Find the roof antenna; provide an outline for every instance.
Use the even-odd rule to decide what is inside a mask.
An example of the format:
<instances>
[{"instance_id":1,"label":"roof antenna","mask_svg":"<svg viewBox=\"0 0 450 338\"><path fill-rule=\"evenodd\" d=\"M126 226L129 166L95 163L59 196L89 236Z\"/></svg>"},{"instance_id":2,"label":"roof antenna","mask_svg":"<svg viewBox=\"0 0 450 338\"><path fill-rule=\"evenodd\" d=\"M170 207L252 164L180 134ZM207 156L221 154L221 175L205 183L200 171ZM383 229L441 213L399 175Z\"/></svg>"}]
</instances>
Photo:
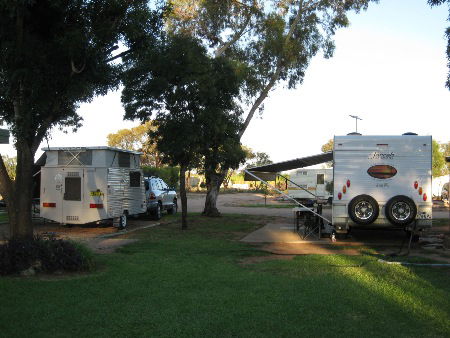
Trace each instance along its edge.
<instances>
[{"instance_id":1,"label":"roof antenna","mask_svg":"<svg viewBox=\"0 0 450 338\"><path fill-rule=\"evenodd\" d=\"M356 125L356 133L358 133L357 126L358 122L357 124L358 120L362 120L359 116L353 115L349 115L350 117L355 119Z\"/></svg>"}]
</instances>

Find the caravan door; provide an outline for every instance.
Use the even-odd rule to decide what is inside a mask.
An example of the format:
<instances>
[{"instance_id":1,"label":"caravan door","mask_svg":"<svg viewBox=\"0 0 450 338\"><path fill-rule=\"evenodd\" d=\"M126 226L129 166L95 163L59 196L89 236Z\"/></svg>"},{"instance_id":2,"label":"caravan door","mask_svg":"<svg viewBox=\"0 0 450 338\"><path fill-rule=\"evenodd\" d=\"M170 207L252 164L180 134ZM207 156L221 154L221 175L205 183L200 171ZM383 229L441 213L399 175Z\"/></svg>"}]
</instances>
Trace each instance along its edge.
<instances>
[{"instance_id":1,"label":"caravan door","mask_svg":"<svg viewBox=\"0 0 450 338\"><path fill-rule=\"evenodd\" d=\"M71 168L65 168L62 172L63 185L62 212L62 223L83 223L83 220L81 219L83 212L83 193L84 195L83 187L84 173L83 169Z\"/></svg>"},{"instance_id":2,"label":"caravan door","mask_svg":"<svg viewBox=\"0 0 450 338\"><path fill-rule=\"evenodd\" d=\"M316 179L316 188L315 195L318 197L325 197L326 192L325 185L325 174L323 173L318 173Z\"/></svg>"}]
</instances>

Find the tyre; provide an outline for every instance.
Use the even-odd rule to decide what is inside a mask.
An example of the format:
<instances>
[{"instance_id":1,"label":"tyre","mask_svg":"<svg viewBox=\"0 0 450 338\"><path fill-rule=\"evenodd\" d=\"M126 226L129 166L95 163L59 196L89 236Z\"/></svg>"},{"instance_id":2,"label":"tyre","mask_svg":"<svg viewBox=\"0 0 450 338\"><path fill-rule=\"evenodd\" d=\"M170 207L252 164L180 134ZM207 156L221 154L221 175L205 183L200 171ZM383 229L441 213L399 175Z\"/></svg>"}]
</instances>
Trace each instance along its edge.
<instances>
[{"instance_id":1,"label":"tyre","mask_svg":"<svg viewBox=\"0 0 450 338\"><path fill-rule=\"evenodd\" d=\"M126 214L122 214L120 217L119 222L119 226L117 227L121 230L125 229L127 225L127 216Z\"/></svg>"},{"instance_id":2,"label":"tyre","mask_svg":"<svg viewBox=\"0 0 450 338\"><path fill-rule=\"evenodd\" d=\"M167 212L172 215L177 213L177 201L178 200L174 199L173 204L171 208L169 208Z\"/></svg>"},{"instance_id":3,"label":"tyre","mask_svg":"<svg viewBox=\"0 0 450 338\"><path fill-rule=\"evenodd\" d=\"M162 207L159 203L153 214L153 219L156 220L160 220L162 216Z\"/></svg>"},{"instance_id":4,"label":"tyre","mask_svg":"<svg viewBox=\"0 0 450 338\"><path fill-rule=\"evenodd\" d=\"M387 219L394 225L407 225L414 221L417 213L417 209L415 204L413 200L406 196L400 195L392 198L388 201L385 207L385 211Z\"/></svg>"},{"instance_id":5,"label":"tyre","mask_svg":"<svg viewBox=\"0 0 450 338\"><path fill-rule=\"evenodd\" d=\"M374 222L377 218L379 214L379 206L375 199L368 195L359 195L352 199L348 207L348 212L351 219L357 224L364 225L368 225Z\"/></svg>"}]
</instances>

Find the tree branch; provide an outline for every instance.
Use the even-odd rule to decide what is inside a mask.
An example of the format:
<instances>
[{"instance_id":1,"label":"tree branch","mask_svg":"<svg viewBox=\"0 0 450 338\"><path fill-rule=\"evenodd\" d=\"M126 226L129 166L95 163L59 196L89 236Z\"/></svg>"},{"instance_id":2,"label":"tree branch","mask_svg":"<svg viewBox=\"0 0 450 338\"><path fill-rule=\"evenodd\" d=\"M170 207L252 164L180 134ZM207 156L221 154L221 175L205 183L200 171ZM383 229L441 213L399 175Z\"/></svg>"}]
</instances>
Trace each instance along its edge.
<instances>
[{"instance_id":1,"label":"tree branch","mask_svg":"<svg viewBox=\"0 0 450 338\"><path fill-rule=\"evenodd\" d=\"M122 57L132 52L132 49L128 49L130 50L125 51L114 56L105 60L106 64L107 63Z\"/></svg>"},{"instance_id":2,"label":"tree branch","mask_svg":"<svg viewBox=\"0 0 450 338\"><path fill-rule=\"evenodd\" d=\"M241 138L248 126L253 117L255 112L268 95L269 92L273 87L279 78L282 69L283 63L283 54L282 52L277 61L276 67L275 71L270 78L270 80L256 100L252 106L244 122L243 126L239 132L239 137ZM303 0L301 0L299 5L299 9L297 14L295 18L290 27L285 39L284 47L286 47L293 34L295 28L298 24L301 18L303 11Z\"/></svg>"},{"instance_id":3,"label":"tree branch","mask_svg":"<svg viewBox=\"0 0 450 338\"><path fill-rule=\"evenodd\" d=\"M221 56L224 52L242 36L251 19L251 15L249 12L247 16L245 22L239 31L227 42L216 50L214 54L216 58Z\"/></svg>"}]
</instances>

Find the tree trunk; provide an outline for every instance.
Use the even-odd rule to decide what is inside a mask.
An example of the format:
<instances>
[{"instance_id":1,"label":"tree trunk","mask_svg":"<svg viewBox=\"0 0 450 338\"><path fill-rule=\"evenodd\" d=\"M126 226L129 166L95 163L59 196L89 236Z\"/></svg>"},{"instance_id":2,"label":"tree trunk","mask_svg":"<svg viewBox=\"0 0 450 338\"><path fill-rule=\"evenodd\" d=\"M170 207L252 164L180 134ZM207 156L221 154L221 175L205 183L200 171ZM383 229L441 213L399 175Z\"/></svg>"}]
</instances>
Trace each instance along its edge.
<instances>
[{"instance_id":1,"label":"tree trunk","mask_svg":"<svg viewBox=\"0 0 450 338\"><path fill-rule=\"evenodd\" d=\"M16 142L17 154L17 159L16 178L14 182L10 179L2 162L0 166L0 191L6 202L8 211L10 230L10 239L28 239L33 237L32 210L32 168L34 161L33 153L30 147L26 144L21 142Z\"/></svg>"},{"instance_id":2,"label":"tree trunk","mask_svg":"<svg viewBox=\"0 0 450 338\"><path fill-rule=\"evenodd\" d=\"M207 192L205 203L204 212L203 210L202 215L210 217L220 217L221 215L216 205L220 187L228 171L229 170L223 170L218 174L212 171L206 171L205 173Z\"/></svg>"},{"instance_id":3,"label":"tree trunk","mask_svg":"<svg viewBox=\"0 0 450 338\"><path fill-rule=\"evenodd\" d=\"M187 206L186 185L186 166L181 165L183 166L180 166L180 179L179 177L180 183L180 194L182 211L181 215L182 225L181 229L186 231L187 227Z\"/></svg>"}]
</instances>

